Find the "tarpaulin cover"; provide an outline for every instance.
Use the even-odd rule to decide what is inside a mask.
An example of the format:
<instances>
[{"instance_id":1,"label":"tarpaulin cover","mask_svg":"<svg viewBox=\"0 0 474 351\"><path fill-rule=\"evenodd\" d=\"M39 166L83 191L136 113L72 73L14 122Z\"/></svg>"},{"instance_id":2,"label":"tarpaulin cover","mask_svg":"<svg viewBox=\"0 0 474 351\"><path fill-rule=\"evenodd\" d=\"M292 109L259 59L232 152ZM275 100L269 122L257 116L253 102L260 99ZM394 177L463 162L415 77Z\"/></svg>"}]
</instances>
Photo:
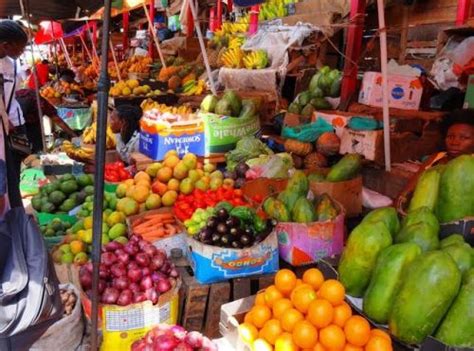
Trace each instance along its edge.
<instances>
[{"instance_id":1,"label":"tarpaulin cover","mask_svg":"<svg viewBox=\"0 0 474 351\"><path fill-rule=\"evenodd\" d=\"M64 34L63 31L62 26L60 23L53 21L42 21L39 26L39 29L35 36L34 40L37 45L42 44L50 42L62 38Z\"/></svg>"},{"instance_id":2,"label":"tarpaulin cover","mask_svg":"<svg viewBox=\"0 0 474 351\"><path fill-rule=\"evenodd\" d=\"M104 5L102 0L40 0L2 0L0 3L0 17L5 17L15 15L21 15L22 13L20 2L22 2L25 9L32 15L34 20L48 20L52 19L56 20L63 19L74 18L89 14L94 12Z\"/></svg>"}]
</instances>

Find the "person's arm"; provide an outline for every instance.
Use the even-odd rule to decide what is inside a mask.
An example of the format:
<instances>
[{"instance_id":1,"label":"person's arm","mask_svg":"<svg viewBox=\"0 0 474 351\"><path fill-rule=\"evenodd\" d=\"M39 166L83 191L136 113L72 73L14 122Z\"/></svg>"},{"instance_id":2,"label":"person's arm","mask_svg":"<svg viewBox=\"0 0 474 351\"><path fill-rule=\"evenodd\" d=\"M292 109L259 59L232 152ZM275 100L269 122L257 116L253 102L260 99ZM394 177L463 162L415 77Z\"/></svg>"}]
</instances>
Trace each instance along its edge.
<instances>
[{"instance_id":1,"label":"person's arm","mask_svg":"<svg viewBox=\"0 0 474 351\"><path fill-rule=\"evenodd\" d=\"M54 123L56 125L60 127L66 134L72 138L78 136L78 134L67 125L59 116L55 115L51 116L49 116Z\"/></svg>"}]
</instances>

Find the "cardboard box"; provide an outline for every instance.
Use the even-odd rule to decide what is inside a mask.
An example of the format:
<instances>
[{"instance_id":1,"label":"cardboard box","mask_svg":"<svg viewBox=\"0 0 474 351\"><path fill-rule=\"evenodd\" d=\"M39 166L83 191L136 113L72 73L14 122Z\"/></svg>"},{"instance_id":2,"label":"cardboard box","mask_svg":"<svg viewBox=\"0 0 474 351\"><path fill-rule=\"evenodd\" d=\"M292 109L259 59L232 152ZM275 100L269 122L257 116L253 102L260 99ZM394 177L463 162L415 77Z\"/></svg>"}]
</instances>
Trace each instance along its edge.
<instances>
[{"instance_id":1,"label":"cardboard box","mask_svg":"<svg viewBox=\"0 0 474 351\"><path fill-rule=\"evenodd\" d=\"M341 154L352 153L357 153L363 156L368 160L375 161L384 159L383 148L383 130L369 131L356 131L351 129L345 128L342 134L341 140L340 151Z\"/></svg>"},{"instance_id":2,"label":"cardboard box","mask_svg":"<svg viewBox=\"0 0 474 351\"><path fill-rule=\"evenodd\" d=\"M463 108L466 109L470 109L474 108L474 75L470 75L468 78L467 87Z\"/></svg>"},{"instance_id":3,"label":"cardboard box","mask_svg":"<svg viewBox=\"0 0 474 351\"><path fill-rule=\"evenodd\" d=\"M223 248L204 244L188 236L187 243L189 249L187 253L188 259L193 269L195 275L195 279L202 284L214 283L232 278L246 277L252 275L273 273L279 270L278 242L276 233L274 229L263 241L248 248L241 249Z\"/></svg>"},{"instance_id":4,"label":"cardboard box","mask_svg":"<svg viewBox=\"0 0 474 351\"><path fill-rule=\"evenodd\" d=\"M389 75L388 78L389 100L389 106L395 108L413 110L418 110L420 105L423 89L422 84L418 77L397 75ZM383 100L382 89L382 74L378 72L365 72L363 78L362 84L359 95L359 103L377 107L382 107Z\"/></svg>"},{"instance_id":5,"label":"cardboard box","mask_svg":"<svg viewBox=\"0 0 474 351\"><path fill-rule=\"evenodd\" d=\"M193 153L198 156L205 156L206 144L203 122L184 126L173 126L166 130L161 131L157 133L153 133L142 129L140 133L139 150L140 152L154 160L162 160L167 151L172 150L176 150L180 157L189 152Z\"/></svg>"}]
</instances>

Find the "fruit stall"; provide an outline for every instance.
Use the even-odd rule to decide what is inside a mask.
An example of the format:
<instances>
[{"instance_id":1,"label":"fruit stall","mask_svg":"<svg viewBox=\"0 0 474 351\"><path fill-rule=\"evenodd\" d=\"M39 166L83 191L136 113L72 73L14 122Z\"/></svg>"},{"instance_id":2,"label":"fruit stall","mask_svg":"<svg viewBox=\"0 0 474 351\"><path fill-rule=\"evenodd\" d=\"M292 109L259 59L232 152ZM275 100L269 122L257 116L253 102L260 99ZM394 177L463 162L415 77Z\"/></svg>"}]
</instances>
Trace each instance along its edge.
<instances>
[{"instance_id":1,"label":"fruit stall","mask_svg":"<svg viewBox=\"0 0 474 351\"><path fill-rule=\"evenodd\" d=\"M77 76L74 84L54 76L36 92L56 108L59 116L79 135L73 139L53 135L41 153L25 159L20 184L26 212L35 219L31 229L50 257L53 277L60 283L49 295L57 297L51 324L29 349L141 351L201 350L206 351L474 351L474 128L472 110L450 111L470 104L470 63L461 64L445 52L461 50L474 33L454 31L460 48L447 45L448 30L439 39L440 50L429 67L386 60L394 56L383 25L384 12L391 27L395 9L376 6L367 9L358 1L269 0L261 3L229 1L195 5L190 1L164 3L130 0L117 3L107 0L102 8L90 7L72 31L47 43L57 73L72 68ZM362 29L377 36L362 40ZM466 144L455 141L458 127ZM171 23L179 22L182 30L171 30ZM118 118L121 106L129 115ZM382 20L375 29L371 18ZM360 60L362 45L367 63Z\"/></svg>"}]
</instances>

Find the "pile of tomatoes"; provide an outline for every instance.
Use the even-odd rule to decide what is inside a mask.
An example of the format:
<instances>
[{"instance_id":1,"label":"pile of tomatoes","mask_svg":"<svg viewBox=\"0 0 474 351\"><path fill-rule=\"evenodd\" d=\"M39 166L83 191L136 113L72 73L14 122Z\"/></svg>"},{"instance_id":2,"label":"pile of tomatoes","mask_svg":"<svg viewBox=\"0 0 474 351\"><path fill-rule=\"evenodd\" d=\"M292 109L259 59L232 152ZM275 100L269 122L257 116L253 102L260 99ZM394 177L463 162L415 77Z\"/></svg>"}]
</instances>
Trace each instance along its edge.
<instances>
[{"instance_id":1,"label":"pile of tomatoes","mask_svg":"<svg viewBox=\"0 0 474 351\"><path fill-rule=\"evenodd\" d=\"M113 163L109 163L105 165L105 172L104 177L107 182L120 182L132 178L132 176L128 170L125 167L124 163L120 161L118 161Z\"/></svg>"},{"instance_id":2,"label":"pile of tomatoes","mask_svg":"<svg viewBox=\"0 0 474 351\"><path fill-rule=\"evenodd\" d=\"M245 200L242 193L242 190L226 186L222 186L215 190L210 190L204 191L199 189L195 189L188 195L180 194L177 199L174 205L174 213L179 220L184 221L191 218L196 209L200 208L204 209L208 207L213 207L221 201L228 201L233 207L240 206L245 206L249 205Z\"/></svg>"}]
</instances>

